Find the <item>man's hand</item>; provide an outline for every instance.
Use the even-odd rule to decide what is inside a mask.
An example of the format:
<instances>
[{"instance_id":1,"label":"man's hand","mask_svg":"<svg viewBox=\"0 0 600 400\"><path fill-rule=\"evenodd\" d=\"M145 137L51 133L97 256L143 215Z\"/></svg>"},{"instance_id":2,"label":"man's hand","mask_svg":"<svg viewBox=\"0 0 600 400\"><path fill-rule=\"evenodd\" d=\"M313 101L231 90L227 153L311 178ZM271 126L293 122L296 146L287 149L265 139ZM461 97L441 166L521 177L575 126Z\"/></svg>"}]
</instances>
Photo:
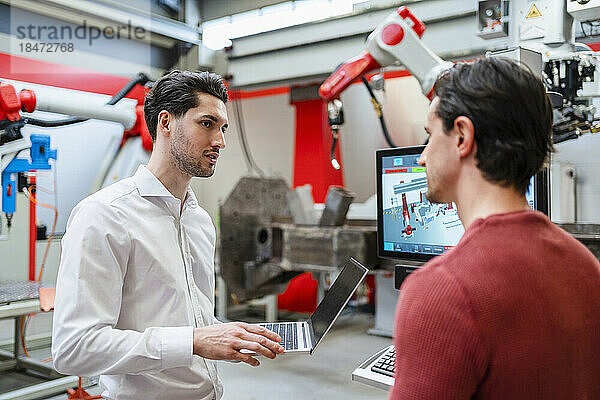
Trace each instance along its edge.
<instances>
[{"instance_id":1,"label":"man's hand","mask_svg":"<svg viewBox=\"0 0 600 400\"><path fill-rule=\"evenodd\" d=\"M215 360L229 360L242 361L254 366L258 366L260 362L248 354L241 353L239 349L246 349L273 359L285 350L279 344L281 338L276 334L262 327L241 322L234 322L207 326L200 328L195 328L193 336L193 353L202 357Z\"/></svg>"}]
</instances>

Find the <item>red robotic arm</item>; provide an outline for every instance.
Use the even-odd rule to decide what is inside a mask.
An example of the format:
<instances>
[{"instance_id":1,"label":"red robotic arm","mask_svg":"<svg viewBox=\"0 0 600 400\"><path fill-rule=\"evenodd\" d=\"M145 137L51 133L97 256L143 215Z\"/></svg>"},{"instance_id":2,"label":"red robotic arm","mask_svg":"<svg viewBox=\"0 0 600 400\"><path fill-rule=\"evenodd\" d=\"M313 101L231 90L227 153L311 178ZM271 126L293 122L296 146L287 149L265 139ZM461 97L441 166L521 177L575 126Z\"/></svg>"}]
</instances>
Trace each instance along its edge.
<instances>
[{"instance_id":1,"label":"red robotic arm","mask_svg":"<svg viewBox=\"0 0 600 400\"><path fill-rule=\"evenodd\" d=\"M417 78L425 95L431 99L433 86L438 75L444 70L452 66L452 63L443 61L422 43L421 38L425 30L425 25L413 15L407 7L403 6L395 11L379 24L369 36L366 43L366 48L360 55L349 60L340 66L321 86L319 92L321 97L328 101L335 98L356 79L365 73L383 67L397 65L404 65L412 75Z\"/></svg>"},{"instance_id":2,"label":"red robotic arm","mask_svg":"<svg viewBox=\"0 0 600 400\"><path fill-rule=\"evenodd\" d=\"M416 77L422 88L423 93L431 100L433 92L433 86L440 73L446 69L452 67L452 63L443 61L422 43L421 38L425 30L425 25L413 15L407 7L403 6L391 13L384 21L383 20L369 36L366 43L366 49L359 55L347 61L337 68L332 75L327 78L319 89L320 96L328 102L328 117L333 139L330 154L330 160L333 167L339 169L339 163L335 158L334 153L339 134L339 129L343 121L343 114L342 103L339 97L340 93L354 81L367 72L383 67L397 65L404 65L412 75ZM388 143L392 143L387 135L387 130L384 125L381 110L373 97L374 105L382 123L382 127Z\"/></svg>"}]
</instances>

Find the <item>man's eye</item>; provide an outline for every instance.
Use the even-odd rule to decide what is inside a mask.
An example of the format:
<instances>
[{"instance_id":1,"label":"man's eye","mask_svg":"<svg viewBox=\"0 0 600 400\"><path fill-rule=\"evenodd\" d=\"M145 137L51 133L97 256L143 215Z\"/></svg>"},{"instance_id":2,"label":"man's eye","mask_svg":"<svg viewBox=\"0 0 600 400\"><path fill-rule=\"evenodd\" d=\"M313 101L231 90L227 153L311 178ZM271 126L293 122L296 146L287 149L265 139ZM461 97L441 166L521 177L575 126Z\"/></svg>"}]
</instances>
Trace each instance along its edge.
<instances>
[{"instance_id":1,"label":"man's eye","mask_svg":"<svg viewBox=\"0 0 600 400\"><path fill-rule=\"evenodd\" d=\"M204 127L209 128L213 127L212 126L212 121L206 120L202 121L201 122L201 123Z\"/></svg>"}]
</instances>

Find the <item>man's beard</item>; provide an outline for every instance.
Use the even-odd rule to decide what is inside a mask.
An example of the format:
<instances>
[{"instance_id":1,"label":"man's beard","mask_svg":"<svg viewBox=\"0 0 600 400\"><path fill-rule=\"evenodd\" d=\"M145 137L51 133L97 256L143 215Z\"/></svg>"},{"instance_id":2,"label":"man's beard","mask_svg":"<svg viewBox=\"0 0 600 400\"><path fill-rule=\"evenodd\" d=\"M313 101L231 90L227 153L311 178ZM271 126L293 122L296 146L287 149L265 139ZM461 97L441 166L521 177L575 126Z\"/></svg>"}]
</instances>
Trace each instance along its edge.
<instances>
[{"instance_id":1,"label":"man's beard","mask_svg":"<svg viewBox=\"0 0 600 400\"><path fill-rule=\"evenodd\" d=\"M428 175L427 181L428 179L428 189L426 195L425 195L428 201L432 203L443 203L445 202L439 190L436 190L436 188L439 184L439 182L434 182L434 178L429 176Z\"/></svg>"},{"instance_id":2,"label":"man's beard","mask_svg":"<svg viewBox=\"0 0 600 400\"><path fill-rule=\"evenodd\" d=\"M170 153L174 163L177 168L184 173L193 177L211 177L214 173L214 166L209 165L203 167L202 162L205 158L204 154L200 155L200 160L195 160L191 153L193 146L190 140L186 140L180 130L178 128L171 137Z\"/></svg>"},{"instance_id":3,"label":"man's beard","mask_svg":"<svg viewBox=\"0 0 600 400\"><path fill-rule=\"evenodd\" d=\"M444 203L443 199L441 197L438 193L428 188L428 190L425 196L426 196L427 200L432 203Z\"/></svg>"}]
</instances>

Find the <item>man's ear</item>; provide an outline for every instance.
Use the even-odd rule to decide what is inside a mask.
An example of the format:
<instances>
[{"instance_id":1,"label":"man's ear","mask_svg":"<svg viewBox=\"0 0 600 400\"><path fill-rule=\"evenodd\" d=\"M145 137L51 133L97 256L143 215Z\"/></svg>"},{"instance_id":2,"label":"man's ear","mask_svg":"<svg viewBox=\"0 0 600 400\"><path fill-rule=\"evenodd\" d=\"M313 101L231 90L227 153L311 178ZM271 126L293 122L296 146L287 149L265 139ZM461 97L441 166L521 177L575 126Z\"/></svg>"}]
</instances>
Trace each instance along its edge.
<instances>
[{"instance_id":1,"label":"man's ear","mask_svg":"<svg viewBox=\"0 0 600 400\"><path fill-rule=\"evenodd\" d=\"M173 120L172 116L168 111L164 110L159 113L158 118L157 130L163 134L165 136L170 136Z\"/></svg>"},{"instance_id":2,"label":"man's ear","mask_svg":"<svg viewBox=\"0 0 600 400\"><path fill-rule=\"evenodd\" d=\"M454 130L456 134L457 140L457 149L460 157L467 157L475 150L474 127L473 122L469 118L465 116L460 116L455 119L454 124Z\"/></svg>"}]
</instances>

